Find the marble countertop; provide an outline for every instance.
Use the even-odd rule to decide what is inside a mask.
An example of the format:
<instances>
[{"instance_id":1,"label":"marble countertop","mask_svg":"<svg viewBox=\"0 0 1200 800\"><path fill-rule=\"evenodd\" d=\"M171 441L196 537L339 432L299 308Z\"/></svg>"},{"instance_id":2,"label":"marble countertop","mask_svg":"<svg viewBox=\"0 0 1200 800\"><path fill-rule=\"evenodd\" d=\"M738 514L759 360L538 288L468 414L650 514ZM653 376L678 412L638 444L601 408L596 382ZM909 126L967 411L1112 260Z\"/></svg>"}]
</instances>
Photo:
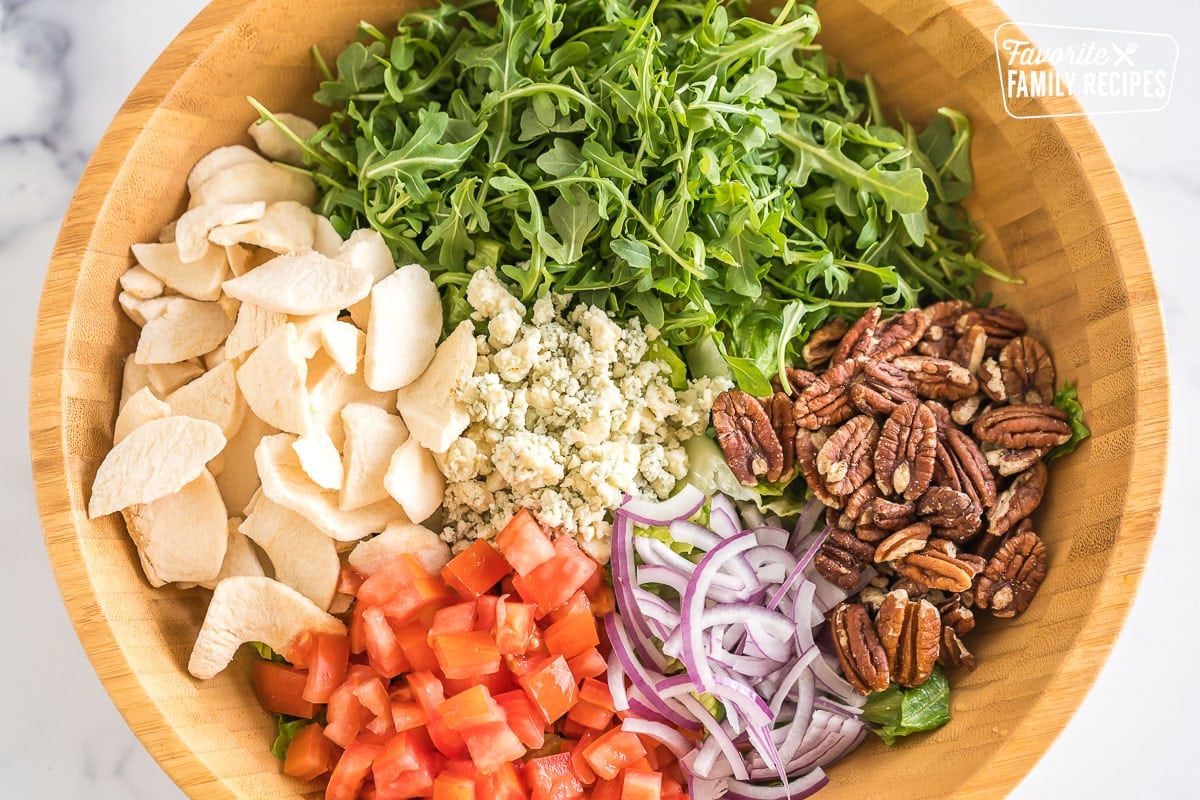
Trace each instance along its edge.
<instances>
[{"instance_id":1,"label":"marble countertop","mask_svg":"<svg viewBox=\"0 0 1200 800\"><path fill-rule=\"evenodd\" d=\"M89 154L129 90L169 41L203 7L203 0L0 0L0 83L10 95L0 119L0 302L0 360L9 390L0 393L0 531L0 563L13 570L0 584L0 606L8 632L0 665L0 687L5 687L5 724L0 726L0 795L23 799L160 800L184 797L129 731L89 666L60 601L41 538L32 489L26 431L28 362L41 283L59 224ZM1054 797L1196 797L1194 722L1200 715L1200 697L1190 684L1190 671L1200 660L1200 637L1195 634L1200 605L1190 560L1195 534L1185 493L1200 487L1200 474L1190 454L1200 449L1200 433L1186 422L1200 394L1200 331L1190 320L1189 282L1195 251L1177 231L1194 229L1200 216L1200 161L1193 156L1190 138L1200 122L1200 99L1195 84L1200 6L1157 0L1137 4L1137 19L1128 18L1130 5L1116 0L1000 0L1000 4L1016 21L1172 33L1181 45L1173 99L1163 111L1101 117L1094 120L1124 180L1147 241L1167 321L1174 416L1165 502L1159 531L1134 606L1106 667L1068 728L1011 797L1026 800Z\"/></svg>"}]
</instances>

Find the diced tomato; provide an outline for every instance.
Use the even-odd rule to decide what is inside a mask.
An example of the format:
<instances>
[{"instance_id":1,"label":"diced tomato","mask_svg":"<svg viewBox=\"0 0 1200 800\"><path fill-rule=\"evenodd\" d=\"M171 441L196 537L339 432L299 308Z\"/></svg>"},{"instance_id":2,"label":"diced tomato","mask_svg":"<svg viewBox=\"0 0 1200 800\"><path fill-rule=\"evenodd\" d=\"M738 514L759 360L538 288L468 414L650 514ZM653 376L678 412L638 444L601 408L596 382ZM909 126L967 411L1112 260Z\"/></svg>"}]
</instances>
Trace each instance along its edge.
<instances>
[{"instance_id":1,"label":"diced tomato","mask_svg":"<svg viewBox=\"0 0 1200 800\"><path fill-rule=\"evenodd\" d=\"M427 577L419 577L411 585L400 593L391 597L382 607L385 615L395 624L402 625L412 621L424 612L441 607L452 597L445 583L439 579Z\"/></svg>"},{"instance_id":2,"label":"diced tomato","mask_svg":"<svg viewBox=\"0 0 1200 800\"><path fill-rule=\"evenodd\" d=\"M595 730L603 730L612 722L613 712L586 700L581 700L568 711L567 718L587 728Z\"/></svg>"},{"instance_id":3,"label":"diced tomato","mask_svg":"<svg viewBox=\"0 0 1200 800\"><path fill-rule=\"evenodd\" d=\"M442 719L438 709L445 700L443 685L432 673L424 671L414 671L407 676L407 682L413 692L414 698L425 712L428 718L426 729L436 749L448 758L466 758L468 754L465 742L459 733L450 729Z\"/></svg>"},{"instance_id":4,"label":"diced tomato","mask_svg":"<svg viewBox=\"0 0 1200 800\"><path fill-rule=\"evenodd\" d=\"M622 770L645 757L646 752L638 736L617 727L606 732L585 749L584 757L597 775L610 780L616 778Z\"/></svg>"},{"instance_id":5,"label":"diced tomato","mask_svg":"<svg viewBox=\"0 0 1200 800\"><path fill-rule=\"evenodd\" d=\"M553 543L528 509L522 509L496 537L496 543L504 557L519 576L524 577L529 575L535 568L551 559L555 554Z\"/></svg>"},{"instance_id":6,"label":"diced tomato","mask_svg":"<svg viewBox=\"0 0 1200 800\"><path fill-rule=\"evenodd\" d=\"M599 645L600 641L595 619L589 610L577 610L564 616L546 628L543 637L547 648L551 654L564 656L569 659Z\"/></svg>"},{"instance_id":7,"label":"diced tomato","mask_svg":"<svg viewBox=\"0 0 1200 800\"><path fill-rule=\"evenodd\" d=\"M325 795L326 800L358 800L359 791L371 770L373 762L382 748L352 740L348 745L332 771Z\"/></svg>"},{"instance_id":8,"label":"diced tomato","mask_svg":"<svg viewBox=\"0 0 1200 800\"><path fill-rule=\"evenodd\" d=\"M358 682L353 691L356 699L372 714L376 716L391 715L391 699L381 679L377 677L371 677Z\"/></svg>"},{"instance_id":9,"label":"diced tomato","mask_svg":"<svg viewBox=\"0 0 1200 800\"><path fill-rule=\"evenodd\" d=\"M507 724L524 746L532 750L537 750L543 747L545 740L545 724L537 710L523 691L517 690L495 695L494 699L504 711Z\"/></svg>"},{"instance_id":10,"label":"diced tomato","mask_svg":"<svg viewBox=\"0 0 1200 800\"><path fill-rule=\"evenodd\" d=\"M394 730L402 732L427 725L428 718L425 712L418 703L393 700L391 706L391 710Z\"/></svg>"},{"instance_id":11,"label":"diced tomato","mask_svg":"<svg viewBox=\"0 0 1200 800\"><path fill-rule=\"evenodd\" d=\"M299 636L280 654L289 662L298 669L307 670L309 666L312 649L314 645L314 637L312 633L306 632Z\"/></svg>"},{"instance_id":12,"label":"diced tomato","mask_svg":"<svg viewBox=\"0 0 1200 800\"><path fill-rule=\"evenodd\" d=\"M685 788L681 782L665 774L662 774L662 785L661 783L662 794L664 798L669 798L673 796L686 794Z\"/></svg>"},{"instance_id":13,"label":"diced tomato","mask_svg":"<svg viewBox=\"0 0 1200 800\"><path fill-rule=\"evenodd\" d=\"M332 744L323 734L323 727L314 723L303 728L294 735L288 746L283 769L285 774L307 781L312 781L330 771L334 765L334 749Z\"/></svg>"},{"instance_id":14,"label":"diced tomato","mask_svg":"<svg viewBox=\"0 0 1200 800\"><path fill-rule=\"evenodd\" d=\"M313 703L326 703L334 690L344 680L348 667L350 651L350 644L347 636L340 634L319 634L314 639L307 681L304 692L304 698Z\"/></svg>"},{"instance_id":15,"label":"diced tomato","mask_svg":"<svg viewBox=\"0 0 1200 800\"><path fill-rule=\"evenodd\" d=\"M497 595L483 595L476 600L476 616L474 630L484 631L494 633L500 599Z\"/></svg>"},{"instance_id":16,"label":"diced tomato","mask_svg":"<svg viewBox=\"0 0 1200 800\"><path fill-rule=\"evenodd\" d=\"M397 640L394 630L381 609L371 606L363 614L363 622L365 627L366 647L369 663L384 677L390 678L407 671L410 667Z\"/></svg>"},{"instance_id":17,"label":"diced tomato","mask_svg":"<svg viewBox=\"0 0 1200 800\"><path fill-rule=\"evenodd\" d=\"M496 549L491 543L484 540L479 540L450 560L441 571L441 578L463 597L470 598L478 597L486 593L513 570L510 564Z\"/></svg>"},{"instance_id":18,"label":"diced tomato","mask_svg":"<svg viewBox=\"0 0 1200 800\"><path fill-rule=\"evenodd\" d=\"M408 798L432 795L436 764L434 752L415 732L409 731L395 735L376 757L372 769L376 789L380 800L404 800Z\"/></svg>"},{"instance_id":19,"label":"diced tomato","mask_svg":"<svg viewBox=\"0 0 1200 800\"><path fill-rule=\"evenodd\" d=\"M339 572L338 583L337 581L336 592L349 595L356 595L365 579L363 575L353 568L348 565L344 565Z\"/></svg>"},{"instance_id":20,"label":"diced tomato","mask_svg":"<svg viewBox=\"0 0 1200 800\"><path fill-rule=\"evenodd\" d=\"M607 672L607 663L597 648L593 647L574 657L568 659L569 668L577 681L602 675Z\"/></svg>"},{"instance_id":21,"label":"diced tomato","mask_svg":"<svg viewBox=\"0 0 1200 800\"><path fill-rule=\"evenodd\" d=\"M313 718L317 712L315 704L304 699L303 694L308 678L305 672L285 664L261 660L254 661L254 685L255 693L260 704L266 711L309 719Z\"/></svg>"},{"instance_id":22,"label":"diced tomato","mask_svg":"<svg viewBox=\"0 0 1200 800\"><path fill-rule=\"evenodd\" d=\"M579 739L591 730L568 717L563 719L555 726L558 732L563 736L572 739Z\"/></svg>"},{"instance_id":23,"label":"diced tomato","mask_svg":"<svg viewBox=\"0 0 1200 800\"><path fill-rule=\"evenodd\" d=\"M356 655L366 653L366 635L363 614L367 606L360 602L356 602L351 610L348 626L350 652Z\"/></svg>"},{"instance_id":24,"label":"diced tomato","mask_svg":"<svg viewBox=\"0 0 1200 800\"><path fill-rule=\"evenodd\" d=\"M596 782L597 777L583 756L583 752L600 734L598 730L588 730L580 738L570 749L572 771L580 782L589 786Z\"/></svg>"},{"instance_id":25,"label":"diced tomato","mask_svg":"<svg viewBox=\"0 0 1200 800\"><path fill-rule=\"evenodd\" d=\"M503 600L498 605L496 611L496 620L495 641L500 652L505 655L520 655L527 651L536 628L535 605Z\"/></svg>"},{"instance_id":26,"label":"diced tomato","mask_svg":"<svg viewBox=\"0 0 1200 800\"><path fill-rule=\"evenodd\" d=\"M362 603L380 606L395 596L408 590L418 578L424 577L429 578L428 574L413 556L405 554L388 562L373 575L363 581L357 594L357 600Z\"/></svg>"},{"instance_id":27,"label":"diced tomato","mask_svg":"<svg viewBox=\"0 0 1200 800\"><path fill-rule=\"evenodd\" d=\"M624 771L621 795L621 800L661 800L662 786L662 775L657 772L634 769L628 769Z\"/></svg>"},{"instance_id":28,"label":"diced tomato","mask_svg":"<svg viewBox=\"0 0 1200 800\"><path fill-rule=\"evenodd\" d=\"M591 607L590 600L585 592L582 590L577 591L562 605L552 610L548 616L551 622L557 622L567 616L578 611L584 611L591 615Z\"/></svg>"},{"instance_id":29,"label":"diced tomato","mask_svg":"<svg viewBox=\"0 0 1200 800\"><path fill-rule=\"evenodd\" d=\"M480 686L485 688L494 696L517 688L514 678L510 672L503 667L495 672L471 676L465 679L443 678L443 684L447 693L452 695L466 690L474 686Z\"/></svg>"},{"instance_id":30,"label":"diced tomato","mask_svg":"<svg viewBox=\"0 0 1200 800\"><path fill-rule=\"evenodd\" d=\"M581 551L571 537L563 536L554 541L555 556L551 559L541 564L526 576L520 576L514 580L514 585L523 600L537 604L539 615L544 615L564 604L577 592L598 569L598 563Z\"/></svg>"},{"instance_id":31,"label":"diced tomato","mask_svg":"<svg viewBox=\"0 0 1200 800\"><path fill-rule=\"evenodd\" d=\"M448 698L440 705L438 710L445 724L452 730L460 731L486 724L505 721L505 712L485 687L476 686Z\"/></svg>"},{"instance_id":32,"label":"diced tomato","mask_svg":"<svg viewBox=\"0 0 1200 800\"><path fill-rule=\"evenodd\" d=\"M476 800L475 780L471 777L444 771L434 780L432 800Z\"/></svg>"},{"instance_id":33,"label":"diced tomato","mask_svg":"<svg viewBox=\"0 0 1200 800\"><path fill-rule=\"evenodd\" d=\"M433 623L429 630L429 638L433 638L445 634L470 632L475 629L476 611L476 604L474 600L443 607L434 614Z\"/></svg>"},{"instance_id":34,"label":"diced tomato","mask_svg":"<svg viewBox=\"0 0 1200 800\"><path fill-rule=\"evenodd\" d=\"M586 679L580 684L579 695L581 701L585 700L611 712L616 710L608 684L598 680Z\"/></svg>"},{"instance_id":35,"label":"diced tomato","mask_svg":"<svg viewBox=\"0 0 1200 800\"><path fill-rule=\"evenodd\" d=\"M524 769L526 780L530 787L532 800L570 800L584 797L584 787L575 776L570 768L570 753L561 753L557 755L532 759L526 762Z\"/></svg>"},{"instance_id":36,"label":"diced tomato","mask_svg":"<svg viewBox=\"0 0 1200 800\"><path fill-rule=\"evenodd\" d=\"M595 592L588 592L591 604L591 610L594 616L598 618L602 618L616 610L615 594L612 588L606 584L602 584ZM603 574L603 570L598 570L594 575L599 576Z\"/></svg>"},{"instance_id":37,"label":"diced tomato","mask_svg":"<svg viewBox=\"0 0 1200 800\"><path fill-rule=\"evenodd\" d=\"M510 728L503 722L494 722L466 729L461 732L473 761L483 772L493 772L505 763L518 759L525 755L526 749Z\"/></svg>"},{"instance_id":38,"label":"diced tomato","mask_svg":"<svg viewBox=\"0 0 1200 800\"><path fill-rule=\"evenodd\" d=\"M412 671L432 671L438 669L438 662L428 640L428 630L416 620L398 628L394 628L397 642Z\"/></svg>"},{"instance_id":39,"label":"diced tomato","mask_svg":"<svg viewBox=\"0 0 1200 800\"><path fill-rule=\"evenodd\" d=\"M565 658L558 655L520 677L518 681L531 701L540 712L547 723L553 723L565 714L578 700L577 686Z\"/></svg>"},{"instance_id":40,"label":"diced tomato","mask_svg":"<svg viewBox=\"0 0 1200 800\"><path fill-rule=\"evenodd\" d=\"M325 729L325 736L341 747L347 747L373 719L374 715L361 702L354 692L360 685L376 675L375 671L363 665L353 665L348 672L346 682L333 691L326 709L327 725Z\"/></svg>"},{"instance_id":41,"label":"diced tomato","mask_svg":"<svg viewBox=\"0 0 1200 800\"><path fill-rule=\"evenodd\" d=\"M433 638L431 643L441 671L449 678L467 678L472 676L497 672L500 668L500 653L490 634L482 631L472 631L464 633L454 633L441 635Z\"/></svg>"},{"instance_id":42,"label":"diced tomato","mask_svg":"<svg viewBox=\"0 0 1200 800\"><path fill-rule=\"evenodd\" d=\"M598 779L592 788L590 800L620 800L622 784L621 779L611 780Z\"/></svg>"},{"instance_id":43,"label":"diced tomato","mask_svg":"<svg viewBox=\"0 0 1200 800\"><path fill-rule=\"evenodd\" d=\"M476 771L476 794L478 798L489 798L489 800L528 800L528 795L521 771L515 762L507 762L489 775Z\"/></svg>"}]
</instances>

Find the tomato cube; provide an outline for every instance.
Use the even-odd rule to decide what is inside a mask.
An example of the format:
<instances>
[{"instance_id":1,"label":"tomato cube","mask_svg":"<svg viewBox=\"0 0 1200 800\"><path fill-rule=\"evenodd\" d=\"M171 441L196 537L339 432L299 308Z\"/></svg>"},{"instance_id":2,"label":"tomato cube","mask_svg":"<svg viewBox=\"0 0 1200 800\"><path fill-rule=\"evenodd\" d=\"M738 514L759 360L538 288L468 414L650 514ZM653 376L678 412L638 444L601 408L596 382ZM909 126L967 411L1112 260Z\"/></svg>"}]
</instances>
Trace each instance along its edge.
<instances>
[{"instance_id":1,"label":"tomato cube","mask_svg":"<svg viewBox=\"0 0 1200 800\"><path fill-rule=\"evenodd\" d=\"M418 578L429 578L428 574L413 556L406 554L388 562L374 574L362 582L357 593L358 602L379 606L396 596L404 594Z\"/></svg>"},{"instance_id":2,"label":"tomato cube","mask_svg":"<svg viewBox=\"0 0 1200 800\"><path fill-rule=\"evenodd\" d=\"M354 686L353 693L363 707L376 716L391 715L391 700L381 678L372 677L361 681Z\"/></svg>"},{"instance_id":3,"label":"tomato cube","mask_svg":"<svg viewBox=\"0 0 1200 800\"><path fill-rule=\"evenodd\" d=\"M445 634L470 632L475 629L476 613L476 605L473 601L446 606L436 611L433 618L433 623L429 630L429 636L434 637Z\"/></svg>"},{"instance_id":4,"label":"tomato cube","mask_svg":"<svg viewBox=\"0 0 1200 800\"><path fill-rule=\"evenodd\" d=\"M255 660L254 665L254 688L257 699L265 711L310 719L316 715L317 711L316 705L302 697L309 677L304 671L282 663L260 660Z\"/></svg>"},{"instance_id":5,"label":"tomato cube","mask_svg":"<svg viewBox=\"0 0 1200 800\"><path fill-rule=\"evenodd\" d=\"M555 554L553 558L541 564L526 576L519 576L514 579L514 586L523 600L537 604L539 615L544 615L567 603L598 569L598 564L579 549L577 544L568 536L561 536L554 543Z\"/></svg>"},{"instance_id":6,"label":"tomato cube","mask_svg":"<svg viewBox=\"0 0 1200 800\"><path fill-rule=\"evenodd\" d=\"M543 637L547 648L551 654L564 656L569 659L599 645L600 641L595 618L587 609L575 611L561 618L546 629Z\"/></svg>"},{"instance_id":7,"label":"tomato cube","mask_svg":"<svg viewBox=\"0 0 1200 800\"><path fill-rule=\"evenodd\" d=\"M578 682L586 678L594 678L607 673L607 662L597 649L593 647L574 657L568 659L569 668Z\"/></svg>"},{"instance_id":8,"label":"tomato cube","mask_svg":"<svg viewBox=\"0 0 1200 800\"><path fill-rule=\"evenodd\" d=\"M501 600L497 595L485 595L478 598L475 602L476 614L474 630L493 632L496 624L499 604Z\"/></svg>"},{"instance_id":9,"label":"tomato cube","mask_svg":"<svg viewBox=\"0 0 1200 800\"><path fill-rule=\"evenodd\" d=\"M531 800L571 800L585 797L585 788L571 770L569 753L561 753L557 755L532 759L526 762L524 769L526 781L531 789Z\"/></svg>"},{"instance_id":10,"label":"tomato cube","mask_svg":"<svg viewBox=\"0 0 1200 800\"><path fill-rule=\"evenodd\" d=\"M618 726L606 732L585 749L584 757L598 776L610 780L616 778L622 770L645 757L646 751L637 735L625 731Z\"/></svg>"},{"instance_id":11,"label":"tomato cube","mask_svg":"<svg viewBox=\"0 0 1200 800\"><path fill-rule=\"evenodd\" d=\"M621 800L661 800L662 784L662 775L658 772L628 769L624 772L622 785Z\"/></svg>"},{"instance_id":12,"label":"tomato cube","mask_svg":"<svg viewBox=\"0 0 1200 800\"><path fill-rule=\"evenodd\" d=\"M293 736L286 753L283 770L285 774L307 781L312 781L330 771L334 765L334 751L332 743L324 736L323 728L316 723L305 727Z\"/></svg>"},{"instance_id":13,"label":"tomato cube","mask_svg":"<svg viewBox=\"0 0 1200 800\"><path fill-rule=\"evenodd\" d=\"M475 782L473 777L443 772L434 780L432 800L476 800Z\"/></svg>"},{"instance_id":14,"label":"tomato cube","mask_svg":"<svg viewBox=\"0 0 1200 800\"><path fill-rule=\"evenodd\" d=\"M616 711L608 683L588 678L581 682L579 692L580 700L590 702L609 711Z\"/></svg>"},{"instance_id":15,"label":"tomato cube","mask_svg":"<svg viewBox=\"0 0 1200 800\"><path fill-rule=\"evenodd\" d=\"M385 615L397 625L403 625L417 618L422 612L442 607L452 597L445 583L439 579L422 577L415 580L410 586L388 600L382 606Z\"/></svg>"},{"instance_id":16,"label":"tomato cube","mask_svg":"<svg viewBox=\"0 0 1200 800\"><path fill-rule=\"evenodd\" d=\"M581 589L570 596L564 604L556 608L548 615L551 622L556 622L573 613L580 611L584 611L591 615L591 606L590 601L586 593Z\"/></svg>"},{"instance_id":17,"label":"tomato cube","mask_svg":"<svg viewBox=\"0 0 1200 800\"><path fill-rule=\"evenodd\" d=\"M438 668L437 660L428 640L428 630L417 621L413 621L402 627L394 628L397 642L412 671L432 671Z\"/></svg>"},{"instance_id":18,"label":"tomato cube","mask_svg":"<svg viewBox=\"0 0 1200 800\"><path fill-rule=\"evenodd\" d=\"M415 671L407 675L407 682L413 693L413 697L427 715L427 731L436 749L448 758L466 758L468 754L466 746L460 734L447 726L439 713L439 708L445 700L443 685L430 671Z\"/></svg>"},{"instance_id":19,"label":"tomato cube","mask_svg":"<svg viewBox=\"0 0 1200 800\"><path fill-rule=\"evenodd\" d=\"M507 601L501 601L496 608L496 620L495 641L500 652L505 655L520 655L527 651L536 627L536 608L530 604Z\"/></svg>"},{"instance_id":20,"label":"tomato cube","mask_svg":"<svg viewBox=\"0 0 1200 800\"><path fill-rule=\"evenodd\" d=\"M620 800L622 781L618 779L612 780L597 779L596 783L593 785L590 800Z\"/></svg>"},{"instance_id":21,"label":"tomato cube","mask_svg":"<svg viewBox=\"0 0 1200 800\"><path fill-rule=\"evenodd\" d=\"M314 703L325 703L336 687L343 682L348 667L351 643L346 635L338 634L320 634L314 637L307 682L304 691L304 698Z\"/></svg>"},{"instance_id":22,"label":"tomato cube","mask_svg":"<svg viewBox=\"0 0 1200 800\"><path fill-rule=\"evenodd\" d=\"M514 678L510 672L502 667L496 672L470 676L464 679L448 678L443 678L443 684L448 695L454 695L476 686L484 687L494 696L517 688Z\"/></svg>"},{"instance_id":23,"label":"tomato cube","mask_svg":"<svg viewBox=\"0 0 1200 800\"><path fill-rule=\"evenodd\" d=\"M526 749L513 732L504 722L493 722L463 730L461 733L469 751L471 758L481 771L489 773L494 771L504 764L521 758L526 753Z\"/></svg>"},{"instance_id":24,"label":"tomato cube","mask_svg":"<svg viewBox=\"0 0 1200 800\"><path fill-rule=\"evenodd\" d=\"M572 771L580 782L587 786L595 784L597 777L583 756L583 752L601 733L596 730L587 730L570 749Z\"/></svg>"},{"instance_id":25,"label":"tomato cube","mask_svg":"<svg viewBox=\"0 0 1200 800\"><path fill-rule=\"evenodd\" d=\"M506 762L490 775L476 772L476 791L477 797L492 800L528 800L528 795L521 771L515 762Z\"/></svg>"},{"instance_id":26,"label":"tomato cube","mask_svg":"<svg viewBox=\"0 0 1200 800\"><path fill-rule=\"evenodd\" d=\"M460 731L486 724L505 721L504 711L487 689L481 686L475 686L447 699L440 705L438 710L446 725L452 730Z\"/></svg>"},{"instance_id":27,"label":"tomato cube","mask_svg":"<svg viewBox=\"0 0 1200 800\"><path fill-rule=\"evenodd\" d=\"M369 663L384 677L391 678L408 670L410 666L404 656L392 627L382 610L376 607L369 607L363 613L363 622L365 631L366 647Z\"/></svg>"},{"instance_id":28,"label":"tomato cube","mask_svg":"<svg viewBox=\"0 0 1200 800\"><path fill-rule=\"evenodd\" d=\"M578 700L577 686L565 658L557 656L523 675L517 680L547 723L553 723L565 714Z\"/></svg>"},{"instance_id":29,"label":"tomato cube","mask_svg":"<svg viewBox=\"0 0 1200 800\"><path fill-rule=\"evenodd\" d=\"M523 691L517 690L495 695L495 700L504 711L507 724L524 746L532 750L541 749L545 742L545 724L540 714Z\"/></svg>"},{"instance_id":30,"label":"tomato cube","mask_svg":"<svg viewBox=\"0 0 1200 800\"><path fill-rule=\"evenodd\" d=\"M522 509L496 537L496 543L504 557L519 576L525 577L538 567L555 556L554 544L528 509Z\"/></svg>"},{"instance_id":31,"label":"tomato cube","mask_svg":"<svg viewBox=\"0 0 1200 800\"><path fill-rule=\"evenodd\" d=\"M372 768L373 762L382 749L378 746L351 741L334 767L327 786L325 796L326 800L358 800L359 792Z\"/></svg>"},{"instance_id":32,"label":"tomato cube","mask_svg":"<svg viewBox=\"0 0 1200 800\"><path fill-rule=\"evenodd\" d=\"M418 703L392 700L391 709L394 730L400 732L425 726L428 721L427 715Z\"/></svg>"},{"instance_id":33,"label":"tomato cube","mask_svg":"<svg viewBox=\"0 0 1200 800\"><path fill-rule=\"evenodd\" d=\"M413 730L395 735L376 756L372 769L378 800L405 800L412 797L431 796L433 789L434 775L437 765L435 755L424 739Z\"/></svg>"},{"instance_id":34,"label":"tomato cube","mask_svg":"<svg viewBox=\"0 0 1200 800\"><path fill-rule=\"evenodd\" d=\"M472 599L485 594L512 571L512 567L502 554L488 541L479 540L450 560L441 571L441 578L463 597Z\"/></svg>"},{"instance_id":35,"label":"tomato cube","mask_svg":"<svg viewBox=\"0 0 1200 800\"><path fill-rule=\"evenodd\" d=\"M586 700L581 700L568 711L567 718L572 721L577 723L586 728L596 730L603 730L611 723L614 715L612 711L604 708Z\"/></svg>"},{"instance_id":36,"label":"tomato cube","mask_svg":"<svg viewBox=\"0 0 1200 800\"><path fill-rule=\"evenodd\" d=\"M500 653L490 634L482 631L469 631L471 632L445 634L432 638L432 646L441 671L449 678L466 678L477 675L494 673L500 670Z\"/></svg>"}]
</instances>

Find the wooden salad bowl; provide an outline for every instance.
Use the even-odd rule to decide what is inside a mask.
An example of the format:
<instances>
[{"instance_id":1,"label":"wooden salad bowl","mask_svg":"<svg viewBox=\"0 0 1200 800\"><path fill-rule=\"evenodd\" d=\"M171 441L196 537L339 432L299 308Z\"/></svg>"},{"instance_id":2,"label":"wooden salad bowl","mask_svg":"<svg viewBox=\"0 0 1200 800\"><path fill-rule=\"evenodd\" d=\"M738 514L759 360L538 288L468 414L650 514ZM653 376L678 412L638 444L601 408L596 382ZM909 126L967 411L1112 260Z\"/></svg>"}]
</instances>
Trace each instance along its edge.
<instances>
[{"instance_id":1,"label":"wooden salad bowl","mask_svg":"<svg viewBox=\"0 0 1200 800\"><path fill-rule=\"evenodd\" d=\"M872 73L886 108L923 123L942 105L964 110L974 125L975 190L969 203L988 239L983 256L1025 283L994 286L998 298L1026 316L1034 335L1049 345L1061 379L1076 381L1093 435L1073 456L1057 462L1036 526L1050 548L1050 572L1035 603L1019 618L970 639L980 667L953 675L952 723L889 749L874 738L832 770L822 798L1001 797L1020 781L1065 726L1104 663L1136 590L1158 515L1168 427L1167 368L1159 304L1141 236L1117 173L1087 118L1010 119L1001 101L992 34L1006 16L983 0L840 0L822 5L823 45L851 71ZM194 799L317 797L320 791L282 775L269 750L275 723L254 701L246 655L216 679L201 684L186 674L187 658L208 601L207 592L150 588L118 514L89 521L85 509L95 471L111 445L123 358L136 344L136 330L117 307L118 277L131 263L130 244L150 240L185 208L185 177L198 158L217 146L243 141L256 114L244 98L250 94L274 109L320 114L310 99L319 77L309 52L314 43L332 55L351 40L361 18L385 27L398 17L405 0L312 3L301 0L215 0L167 49L131 94L99 146L75 195L52 258L38 319L33 365L30 427L36 488L47 546L72 620L95 669L126 720L170 776Z\"/></svg>"}]
</instances>

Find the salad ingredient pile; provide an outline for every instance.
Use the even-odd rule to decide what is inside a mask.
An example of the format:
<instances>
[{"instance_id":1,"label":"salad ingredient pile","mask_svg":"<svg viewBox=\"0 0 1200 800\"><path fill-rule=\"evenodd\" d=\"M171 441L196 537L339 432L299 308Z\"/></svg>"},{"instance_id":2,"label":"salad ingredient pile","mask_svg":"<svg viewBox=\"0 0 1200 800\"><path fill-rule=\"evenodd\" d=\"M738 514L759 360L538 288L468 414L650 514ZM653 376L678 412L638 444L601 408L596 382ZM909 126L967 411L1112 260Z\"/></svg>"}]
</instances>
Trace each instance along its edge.
<instances>
[{"instance_id":1,"label":"salad ingredient pile","mask_svg":"<svg viewBox=\"0 0 1200 800\"><path fill-rule=\"evenodd\" d=\"M502 525L519 508L535 508L543 524L575 533L580 546L603 563L608 561L611 510L628 494L666 498L689 471L683 441L705 433L714 396L732 385L725 379L702 378L689 381L654 354L662 351L656 330L644 330L636 319L617 324L598 308L578 303L567 312L571 297L547 294L535 301L528 323L525 308L487 267L473 274L466 292L475 320L487 324L488 333L478 336L478 359L474 376L459 387L456 398L469 410L471 424L439 460L448 478L445 503L446 527L443 536L457 550Z\"/></svg>"}]
</instances>

